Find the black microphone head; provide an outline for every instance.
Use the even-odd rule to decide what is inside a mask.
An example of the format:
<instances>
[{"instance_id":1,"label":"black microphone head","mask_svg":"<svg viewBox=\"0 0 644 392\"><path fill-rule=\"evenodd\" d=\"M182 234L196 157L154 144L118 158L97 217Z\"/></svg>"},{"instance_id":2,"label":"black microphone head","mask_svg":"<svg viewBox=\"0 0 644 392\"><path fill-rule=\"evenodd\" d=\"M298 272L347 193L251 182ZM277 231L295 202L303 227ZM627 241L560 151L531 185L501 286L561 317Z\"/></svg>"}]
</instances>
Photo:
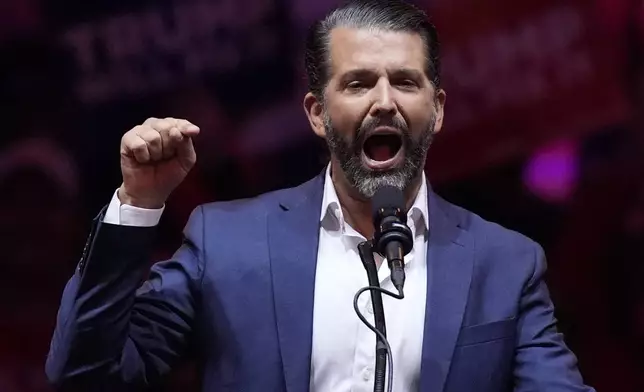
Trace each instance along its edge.
<instances>
[{"instance_id":1,"label":"black microphone head","mask_svg":"<svg viewBox=\"0 0 644 392\"><path fill-rule=\"evenodd\" d=\"M413 238L411 230L407 225L407 212L405 206L404 194L400 189L390 186L385 186L378 189L375 193L372 199L372 210L374 226L374 236L373 243L375 251L387 259L388 264L391 271L391 279L393 284L402 296L405 277L404 268L404 256L408 254L413 247Z\"/></svg>"},{"instance_id":2,"label":"black microphone head","mask_svg":"<svg viewBox=\"0 0 644 392\"><path fill-rule=\"evenodd\" d=\"M406 221L406 216L404 196L403 191L393 186L381 186L375 193L371 201L372 207L372 217L375 224L378 225L383 216L384 213L397 215L400 219Z\"/></svg>"}]
</instances>

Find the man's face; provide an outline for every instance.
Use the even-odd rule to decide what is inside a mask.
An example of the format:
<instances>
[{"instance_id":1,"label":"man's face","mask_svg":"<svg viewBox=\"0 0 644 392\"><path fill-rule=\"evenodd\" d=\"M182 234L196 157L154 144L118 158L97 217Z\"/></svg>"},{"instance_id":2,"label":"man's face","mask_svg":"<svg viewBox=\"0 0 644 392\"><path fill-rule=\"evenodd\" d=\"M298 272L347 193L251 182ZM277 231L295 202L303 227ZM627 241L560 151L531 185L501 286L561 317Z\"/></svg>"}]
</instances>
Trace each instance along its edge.
<instances>
[{"instance_id":1,"label":"man's face","mask_svg":"<svg viewBox=\"0 0 644 392\"><path fill-rule=\"evenodd\" d=\"M313 99L310 95L305 101L311 122L316 133L326 139L333 159L341 169L348 183L364 197L370 198L381 185L392 185L404 191L423 170L427 152L433 136L442 127L444 91L436 91L424 72L426 63L425 51L422 39L419 35L401 32L360 29L337 28L332 31L330 39L330 79L325 90L324 101L308 105Z\"/></svg>"}]
</instances>

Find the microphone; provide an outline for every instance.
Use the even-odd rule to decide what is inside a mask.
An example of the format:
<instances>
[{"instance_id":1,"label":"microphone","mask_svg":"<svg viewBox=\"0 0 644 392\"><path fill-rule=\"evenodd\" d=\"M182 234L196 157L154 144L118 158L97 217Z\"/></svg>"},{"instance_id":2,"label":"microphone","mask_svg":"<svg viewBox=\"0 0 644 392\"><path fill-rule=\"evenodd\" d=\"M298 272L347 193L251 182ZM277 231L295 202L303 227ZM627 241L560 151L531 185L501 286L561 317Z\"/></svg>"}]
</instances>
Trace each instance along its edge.
<instances>
[{"instance_id":1,"label":"microphone","mask_svg":"<svg viewBox=\"0 0 644 392\"><path fill-rule=\"evenodd\" d=\"M394 286L402 297L405 278L404 265L404 257L413 249L413 238L411 230L407 225L407 212L405 208L404 196L401 190L392 186L383 186L378 189L372 199L372 213L375 231L373 243L375 251L387 259L391 280Z\"/></svg>"}]
</instances>

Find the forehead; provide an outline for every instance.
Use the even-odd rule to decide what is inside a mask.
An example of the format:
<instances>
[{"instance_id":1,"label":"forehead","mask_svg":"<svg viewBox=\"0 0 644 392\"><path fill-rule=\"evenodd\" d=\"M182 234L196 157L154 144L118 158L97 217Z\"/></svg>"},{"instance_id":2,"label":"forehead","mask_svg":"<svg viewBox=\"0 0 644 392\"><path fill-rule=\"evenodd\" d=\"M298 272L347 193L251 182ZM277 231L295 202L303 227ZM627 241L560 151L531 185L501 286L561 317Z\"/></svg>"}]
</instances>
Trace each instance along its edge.
<instances>
[{"instance_id":1,"label":"forehead","mask_svg":"<svg viewBox=\"0 0 644 392\"><path fill-rule=\"evenodd\" d=\"M420 35L415 33L357 28L337 27L331 31L329 44L332 75L354 69L372 69L379 70L404 68L415 69L422 72L425 66L425 49L423 41Z\"/></svg>"}]
</instances>

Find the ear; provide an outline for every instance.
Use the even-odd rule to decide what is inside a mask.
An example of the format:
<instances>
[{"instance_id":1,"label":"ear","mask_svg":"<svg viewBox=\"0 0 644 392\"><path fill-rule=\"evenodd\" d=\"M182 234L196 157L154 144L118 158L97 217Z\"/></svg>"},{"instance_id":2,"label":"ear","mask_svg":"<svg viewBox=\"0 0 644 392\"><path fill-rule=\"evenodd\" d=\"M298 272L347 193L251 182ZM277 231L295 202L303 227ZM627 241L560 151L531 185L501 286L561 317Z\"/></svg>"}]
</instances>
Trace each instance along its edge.
<instances>
[{"instance_id":1,"label":"ear","mask_svg":"<svg viewBox=\"0 0 644 392\"><path fill-rule=\"evenodd\" d=\"M322 103L317 99L313 93L309 92L305 95L303 102L303 107L310 123L310 125L315 134L320 137L325 138L325 130L323 114L324 109Z\"/></svg>"},{"instance_id":2,"label":"ear","mask_svg":"<svg viewBox=\"0 0 644 392\"><path fill-rule=\"evenodd\" d=\"M446 94L444 90L438 89L435 94L436 119L435 127L433 132L438 133L442 129L444 116L444 110L446 99Z\"/></svg>"}]
</instances>

